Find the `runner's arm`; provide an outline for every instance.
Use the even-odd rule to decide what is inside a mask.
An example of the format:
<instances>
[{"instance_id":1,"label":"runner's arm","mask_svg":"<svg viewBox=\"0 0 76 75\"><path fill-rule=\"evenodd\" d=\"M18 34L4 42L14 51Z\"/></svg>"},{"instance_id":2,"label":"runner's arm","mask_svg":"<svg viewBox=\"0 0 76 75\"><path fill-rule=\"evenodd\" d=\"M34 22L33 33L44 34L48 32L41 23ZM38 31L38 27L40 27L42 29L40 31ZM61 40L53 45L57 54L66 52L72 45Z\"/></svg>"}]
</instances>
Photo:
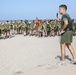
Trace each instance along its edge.
<instances>
[{"instance_id":1,"label":"runner's arm","mask_svg":"<svg viewBox=\"0 0 76 75\"><path fill-rule=\"evenodd\" d=\"M65 29L68 25L68 20L66 20L68 19L64 20L64 24L61 31L64 31Z\"/></svg>"}]
</instances>

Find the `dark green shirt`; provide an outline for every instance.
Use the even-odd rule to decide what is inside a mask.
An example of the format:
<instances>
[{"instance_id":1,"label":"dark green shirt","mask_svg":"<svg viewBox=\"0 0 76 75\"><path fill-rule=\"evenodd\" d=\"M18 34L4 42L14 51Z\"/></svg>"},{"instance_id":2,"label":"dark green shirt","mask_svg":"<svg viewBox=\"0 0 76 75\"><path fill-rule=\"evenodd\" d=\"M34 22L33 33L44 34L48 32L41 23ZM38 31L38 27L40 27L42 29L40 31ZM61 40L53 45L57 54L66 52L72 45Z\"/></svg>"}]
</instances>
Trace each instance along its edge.
<instances>
[{"instance_id":1,"label":"dark green shirt","mask_svg":"<svg viewBox=\"0 0 76 75\"><path fill-rule=\"evenodd\" d=\"M68 21L68 25L65 29L66 31L69 27L69 29L72 29L71 18L69 15L69 13L68 15L67 13L63 15L61 19L61 29L62 29L64 25L64 21L67 20Z\"/></svg>"}]
</instances>

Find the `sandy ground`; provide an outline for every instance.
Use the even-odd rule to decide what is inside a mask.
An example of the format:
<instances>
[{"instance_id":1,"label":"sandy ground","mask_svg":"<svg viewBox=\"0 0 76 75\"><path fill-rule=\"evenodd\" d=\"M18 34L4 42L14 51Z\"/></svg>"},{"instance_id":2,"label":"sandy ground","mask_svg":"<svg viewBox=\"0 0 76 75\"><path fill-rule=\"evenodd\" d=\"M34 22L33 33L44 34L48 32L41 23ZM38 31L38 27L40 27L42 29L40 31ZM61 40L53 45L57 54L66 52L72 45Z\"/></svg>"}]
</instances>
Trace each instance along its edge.
<instances>
[{"instance_id":1,"label":"sandy ground","mask_svg":"<svg viewBox=\"0 0 76 75\"><path fill-rule=\"evenodd\" d=\"M28 36L24 37L23 35L18 35L14 37L9 39L3 40L4 39L0 40L0 75L68 75L66 74L72 75L76 75L76 65L70 64L70 60L68 59L72 58L71 55L67 49L66 50L67 55L69 55L69 58L66 59L66 66L59 66L55 64L59 61L60 61L60 52L59 41L59 37L56 36L56 37L39 38L32 36L34 37L30 37ZM76 52L76 37L74 37L74 42L72 44ZM58 56L57 60L55 57L57 57Z\"/></svg>"}]
</instances>

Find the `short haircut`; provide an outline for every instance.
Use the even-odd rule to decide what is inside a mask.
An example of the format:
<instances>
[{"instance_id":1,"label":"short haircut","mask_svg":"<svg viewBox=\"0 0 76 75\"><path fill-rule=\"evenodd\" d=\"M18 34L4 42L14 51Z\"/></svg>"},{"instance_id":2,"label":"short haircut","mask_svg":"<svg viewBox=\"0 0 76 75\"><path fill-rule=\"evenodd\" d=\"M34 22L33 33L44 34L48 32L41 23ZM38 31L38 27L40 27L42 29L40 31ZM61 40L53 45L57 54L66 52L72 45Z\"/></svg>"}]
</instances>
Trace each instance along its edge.
<instances>
[{"instance_id":1,"label":"short haircut","mask_svg":"<svg viewBox=\"0 0 76 75\"><path fill-rule=\"evenodd\" d=\"M67 6L65 5L60 5L59 8L62 7L60 8L65 8L65 10L67 10Z\"/></svg>"}]
</instances>

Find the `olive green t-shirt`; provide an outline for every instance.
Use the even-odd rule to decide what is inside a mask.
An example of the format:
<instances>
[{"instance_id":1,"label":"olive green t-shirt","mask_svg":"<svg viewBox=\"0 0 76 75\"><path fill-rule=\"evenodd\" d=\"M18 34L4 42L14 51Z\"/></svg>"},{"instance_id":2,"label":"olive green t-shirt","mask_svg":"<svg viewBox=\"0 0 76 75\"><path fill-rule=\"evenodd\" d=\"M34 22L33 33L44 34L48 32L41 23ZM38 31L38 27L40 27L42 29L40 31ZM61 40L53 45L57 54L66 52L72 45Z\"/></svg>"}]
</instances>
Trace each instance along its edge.
<instances>
[{"instance_id":1,"label":"olive green t-shirt","mask_svg":"<svg viewBox=\"0 0 76 75\"><path fill-rule=\"evenodd\" d=\"M64 21L67 20L69 24L70 20L71 22L71 16L70 18L69 13L68 15L67 13L63 15L61 19L61 29L62 29L64 25ZM67 28L66 27L66 29L67 29Z\"/></svg>"},{"instance_id":2,"label":"olive green t-shirt","mask_svg":"<svg viewBox=\"0 0 76 75\"><path fill-rule=\"evenodd\" d=\"M34 27L34 23L31 23L30 25L30 29L33 29Z\"/></svg>"}]
</instances>

